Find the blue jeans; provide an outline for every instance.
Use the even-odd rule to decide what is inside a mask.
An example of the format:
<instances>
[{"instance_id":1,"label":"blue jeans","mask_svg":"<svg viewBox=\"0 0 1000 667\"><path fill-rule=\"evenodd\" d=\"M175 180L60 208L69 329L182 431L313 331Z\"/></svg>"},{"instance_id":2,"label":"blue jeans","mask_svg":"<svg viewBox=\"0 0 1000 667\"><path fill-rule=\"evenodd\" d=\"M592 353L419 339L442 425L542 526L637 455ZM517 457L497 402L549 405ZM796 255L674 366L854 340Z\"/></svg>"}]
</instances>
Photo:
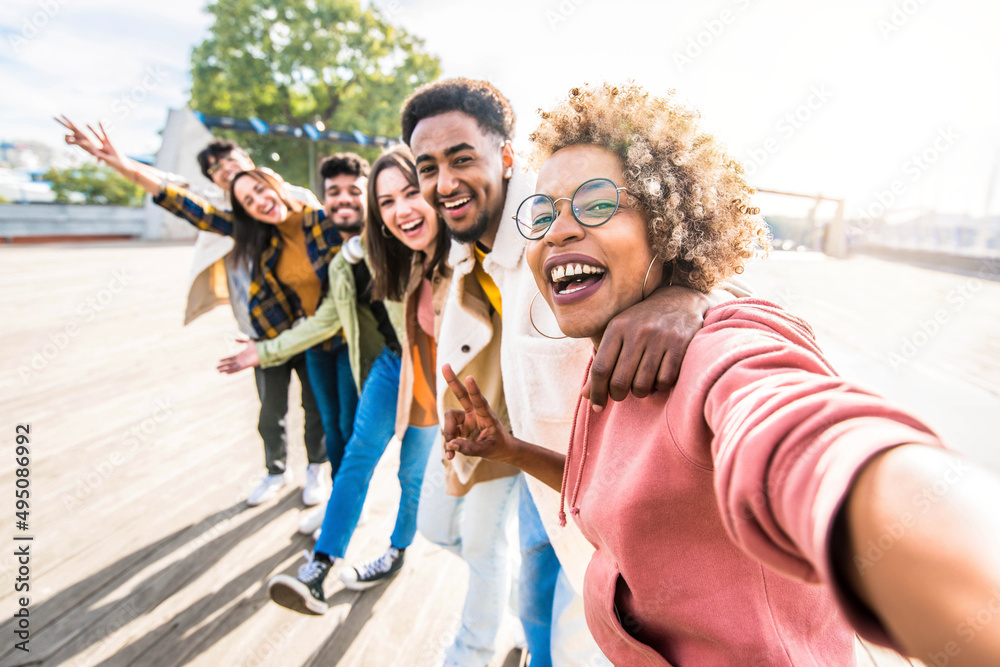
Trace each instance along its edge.
<instances>
[{"instance_id":1,"label":"blue jeans","mask_svg":"<svg viewBox=\"0 0 1000 667\"><path fill-rule=\"evenodd\" d=\"M532 498L523 474L519 478L519 533L521 557L520 583L518 594L518 609L533 667L552 667L551 644L554 597L560 566Z\"/></svg>"},{"instance_id":2,"label":"blue jeans","mask_svg":"<svg viewBox=\"0 0 1000 667\"><path fill-rule=\"evenodd\" d=\"M320 537L314 551L342 559L357 524L374 470L394 433L396 407L401 362L399 355L385 348L376 359L363 386L352 436L348 442L326 509ZM411 544L415 534L419 499L427 459L437 433L437 427L407 429L401 445L399 475L402 493L394 531L390 543L398 549L405 549Z\"/></svg>"},{"instance_id":3,"label":"blue jeans","mask_svg":"<svg viewBox=\"0 0 1000 667\"><path fill-rule=\"evenodd\" d=\"M349 362L347 343L339 342L329 351L314 348L307 350L305 356L309 379L323 424L327 457L331 465L331 477L335 478L343 457L346 444L352 435L358 397Z\"/></svg>"}]
</instances>

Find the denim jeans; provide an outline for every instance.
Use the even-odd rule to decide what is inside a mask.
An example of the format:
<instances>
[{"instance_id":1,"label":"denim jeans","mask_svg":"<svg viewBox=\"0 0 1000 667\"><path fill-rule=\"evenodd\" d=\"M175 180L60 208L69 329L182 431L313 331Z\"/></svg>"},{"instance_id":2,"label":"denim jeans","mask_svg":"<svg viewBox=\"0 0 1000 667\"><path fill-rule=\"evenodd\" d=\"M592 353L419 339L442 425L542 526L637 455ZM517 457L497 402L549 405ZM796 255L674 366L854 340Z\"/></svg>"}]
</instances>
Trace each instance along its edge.
<instances>
[{"instance_id":1,"label":"denim jeans","mask_svg":"<svg viewBox=\"0 0 1000 667\"><path fill-rule=\"evenodd\" d=\"M374 362L362 389L352 435L346 446L326 509L320 538L317 542L315 550L335 558L342 558L357 524L374 470L394 432L401 359L395 352L384 349ZM426 461L438 428L408 428L401 446L399 477L402 489L399 512L392 538L392 546L401 549L408 547L416 532L416 519Z\"/></svg>"},{"instance_id":2,"label":"denim jeans","mask_svg":"<svg viewBox=\"0 0 1000 667\"><path fill-rule=\"evenodd\" d=\"M286 415L288 410L288 391L292 373L297 373L301 386L301 403L305 414L304 437L308 463L323 463L327 458L323 448L323 430L321 417L312 391L305 360L303 355L297 355L283 364L268 368L255 367L254 374L261 406L259 414L258 431L264 443L265 461L268 474L277 475L285 472L287 452Z\"/></svg>"},{"instance_id":3,"label":"denim jeans","mask_svg":"<svg viewBox=\"0 0 1000 667\"><path fill-rule=\"evenodd\" d=\"M453 497L445 493L444 469L441 460L439 439L428 460L421 497L418 520L419 529L426 539L461 556L469 566L469 581L460 627L453 642L445 652L445 660L463 667L484 667L494 655L496 637L509 596L511 577L506 526L512 518L518 477L512 476L475 484L465 497Z\"/></svg>"},{"instance_id":4,"label":"denim jeans","mask_svg":"<svg viewBox=\"0 0 1000 667\"><path fill-rule=\"evenodd\" d=\"M327 457L331 465L331 477L335 478L343 457L346 444L352 435L358 400L357 392L352 375L346 343L339 342L329 351L316 348L306 350L305 355L309 379L320 415L322 419Z\"/></svg>"},{"instance_id":5,"label":"denim jeans","mask_svg":"<svg viewBox=\"0 0 1000 667\"><path fill-rule=\"evenodd\" d=\"M522 624L533 667L552 667L551 644L554 596L560 565L532 498L523 474L519 477L519 509L518 513L521 562L518 614Z\"/></svg>"}]
</instances>

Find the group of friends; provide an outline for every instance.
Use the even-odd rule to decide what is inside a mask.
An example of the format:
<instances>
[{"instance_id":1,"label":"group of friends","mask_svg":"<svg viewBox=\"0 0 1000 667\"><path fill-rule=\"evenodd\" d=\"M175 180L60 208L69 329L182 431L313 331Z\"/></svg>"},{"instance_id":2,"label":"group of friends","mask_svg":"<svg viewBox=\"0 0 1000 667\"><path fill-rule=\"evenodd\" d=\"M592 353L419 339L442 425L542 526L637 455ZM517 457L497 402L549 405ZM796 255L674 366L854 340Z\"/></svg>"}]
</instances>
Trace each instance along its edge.
<instances>
[{"instance_id":1,"label":"group of friends","mask_svg":"<svg viewBox=\"0 0 1000 667\"><path fill-rule=\"evenodd\" d=\"M199 155L200 170L225 193L215 202L189 191L177 178L123 156L100 126L89 135L63 117L68 139L152 194L154 202L204 231L197 243L206 247L224 237L225 270L197 272L200 298L189 300L189 319L227 295L241 329L252 340L218 365L226 374L253 367L261 403L259 423L268 473L247 499L252 506L274 498L287 483L285 418L291 374L301 379L308 464L303 503L325 506L304 514L299 528L317 541L296 577L282 573L267 582L272 601L305 614L324 614L328 575L337 569L343 585L360 591L398 573L417 533L462 557L470 575L460 625L440 664L484 667L491 659L507 606L514 605L532 665L855 665L855 634L929 661L944 655L950 665L1000 664L1000 614L968 639L959 626L990 605L1000 587L1000 484L992 473L952 452L916 416L838 376L818 348L808 323L747 291L736 279L750 261L769 252L769 234L739 165L675 96L654 94L633 83L580 86L541 114L528 157L513 152L515 117L508 100L489 82L450 78L419 87L401 108L402 141L370 164L351 152L333 155L320 164L321 199L256 166L237 144L215 141ZM386 552L353 566L341 563L362 514L372 475L394 435L399 439L400 502ZM948 474L961 478L918 514L912 501ZM332 487L327 491L319 466L331 465ZM508 527L516 518L518 545L508 545ZM870 546L892 541L872 562Z\"/></svg>"}]
</instances>

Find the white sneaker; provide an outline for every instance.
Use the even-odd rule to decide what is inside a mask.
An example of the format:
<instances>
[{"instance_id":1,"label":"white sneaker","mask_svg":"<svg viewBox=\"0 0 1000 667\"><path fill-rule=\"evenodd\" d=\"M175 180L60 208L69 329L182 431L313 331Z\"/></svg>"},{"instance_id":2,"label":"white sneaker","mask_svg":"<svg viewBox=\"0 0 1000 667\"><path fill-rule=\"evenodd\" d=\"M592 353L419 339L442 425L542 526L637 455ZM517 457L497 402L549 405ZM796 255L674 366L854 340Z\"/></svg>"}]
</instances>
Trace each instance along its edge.
<instances>
[{"instance_id":1,"label":"white sneaker","mask_svg":"<svg viewBox=\"0 0 1000 667\"><path fill-rule=\"evenodd\" d=\"M292 481L291 472L287 471L282 474L265 476L249 495L247 499L247 505L253 507L273 499L281 488Z\"/></svg>"},{"instance_id":2,"label":"white sneaker","mask_svg":"<svg viewBox=\"0 0 1000 667\"><path fill-rule=\"evenodd\" d=\"M314 509L301 514L298 531L302 534L309 535L313 533L322 525L325 515L326 508L324 504Z\"/></svg>"},{"instance_id":3,"label":"white sneaker","mask_svg":"<svg viewBox=\"0 0 1000 667\"><path fill-rule=\"evenodd\" d=\"M312 534L315 541L317 538L325 516L326 509L325 505L308 512L303 513L299 523L299 532L302 534ZM363 507L357 526L365 524L368 520L368 513L366 507Z\"/></svg>"},{"instance_id":4,"label":"white sneaker","mask_svg":"<svg viewBox=\"0 0 1000 667\"><path fill-rule=\"evenodd\" d=\"M306 483L302 493L302 497L303 503L307 506L316 506L323 502L329 495L322 478L322 464L308 464L306 471Z\"/></svg>"}]
</instances>

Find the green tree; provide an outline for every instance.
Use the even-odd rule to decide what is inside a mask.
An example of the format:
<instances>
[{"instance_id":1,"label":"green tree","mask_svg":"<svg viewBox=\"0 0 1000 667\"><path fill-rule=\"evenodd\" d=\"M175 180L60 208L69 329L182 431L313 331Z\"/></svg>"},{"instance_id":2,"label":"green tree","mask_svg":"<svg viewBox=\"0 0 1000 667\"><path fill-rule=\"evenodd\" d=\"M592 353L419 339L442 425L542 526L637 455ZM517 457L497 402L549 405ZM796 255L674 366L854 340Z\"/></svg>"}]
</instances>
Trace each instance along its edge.
<instances>
[{"instance_id":1,"label":"green tree","mask_svg":"<svg viewBox=\"0 0 1000 667\"><path fill-rule=\"evenodd\" d=\"M373 5L363 8L357 0L212 0L206 10L216 18L207 38L192 51L191 108L207 114L243 118L254 116L271 123L286 123L297 126L318 121L331 130L348 131L359 130L368 135L398 137L400 105L415 87L438 78L441 69L437 58L425 52L422 40L395 26ZM306 183L315 166L308 163L308 140L230 133L229 137L247 147L258 165L272 167L291 182ZM316 146L318 156L349 148L373 158L379 150L323 143ZM271 159L272 152L281 155L279 164Z\"/></svg>"},{"instance_id":2,"label":"green tree","mask_svg":"<svg viewBox=\"0 0 1000 667\"><path fill-rule=\"evenodd\" d=\"M57 203L70 203L70 193L78 193L83 195L85 204L117 205L124 206L142 206L144 194L143 190L109 168L90 163L77 168L61 169L50 169L43 178L51 183Z\"/></svg>"}]
</instances>

